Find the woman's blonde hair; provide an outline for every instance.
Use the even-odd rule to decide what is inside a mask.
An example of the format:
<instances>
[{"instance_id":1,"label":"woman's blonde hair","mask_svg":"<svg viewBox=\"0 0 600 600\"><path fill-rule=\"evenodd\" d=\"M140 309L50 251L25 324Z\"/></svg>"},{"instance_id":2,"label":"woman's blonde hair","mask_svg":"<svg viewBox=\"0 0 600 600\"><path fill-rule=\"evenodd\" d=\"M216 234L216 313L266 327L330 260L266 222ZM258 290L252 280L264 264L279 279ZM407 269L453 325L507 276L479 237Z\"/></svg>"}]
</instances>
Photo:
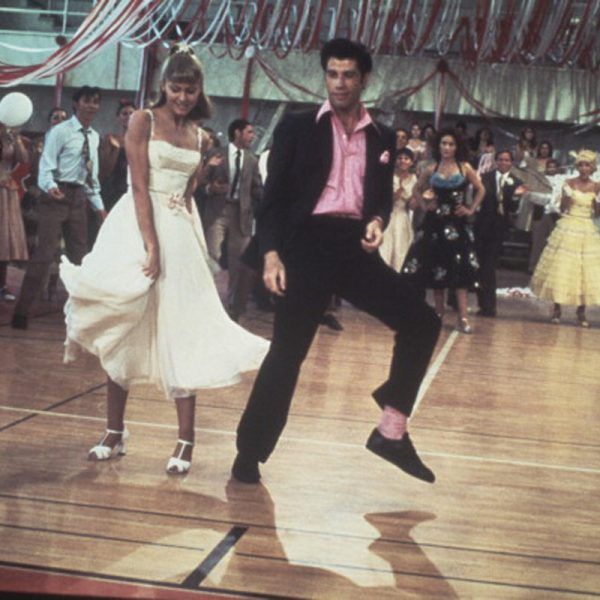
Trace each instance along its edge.
<instances>
[{"instance_id":1,"label":"woman's blonde hair","mask_svg":"<svg viewBox=\"0 0 600 600\"><path fill-rule=\"evenodd\" d=\"M593 171L597 170L597 154L591 150L585 149L581 149L575 157L575 166L578 166L580 163L585 162L591 165Z\"/></svg>"},{"instance_id":2,"label":"woman's blonde hair","mask_svg":"<svg viewBox=\"0 0 600 600\"><path fill-rule=\"evenodd\" d=\"M160 84L161 88L158 100L154 103L154 107L160 107L166 103L166 94L162 88L167 81L177 83L198 84L201 91L196 105L189 113L188 118L195 121L208 118L212 115L212 106L210 101L204 92L203 84L204 80L202 66L191 47L184 44L174 44L170 49L169 54L162 67L160 77Z\"/></svg>"}]
</instances>

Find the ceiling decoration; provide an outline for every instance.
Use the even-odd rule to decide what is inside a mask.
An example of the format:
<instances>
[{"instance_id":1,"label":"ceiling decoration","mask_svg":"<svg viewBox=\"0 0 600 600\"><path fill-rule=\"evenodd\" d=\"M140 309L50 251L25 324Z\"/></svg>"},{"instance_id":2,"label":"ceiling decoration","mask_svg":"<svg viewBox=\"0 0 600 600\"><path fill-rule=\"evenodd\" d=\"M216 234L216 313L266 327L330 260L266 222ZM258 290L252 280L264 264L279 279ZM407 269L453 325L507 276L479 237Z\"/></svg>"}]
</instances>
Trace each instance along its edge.
<instances>
[{"instance_id":1,"label":"ceiling decoration","mask_svg":"<svg viewBox=\"0 0 600 600\"><path fill-rule=\"evenodd\" d=\"M100 51L107 44L117 43L142 48L158 43L168 44L173 40L181 40L210 52L217 57L227 55L237 60L249 58L266 49L282 60L292 51L307 52L317 50L323 40L338 36L348 37L362 42L377 54L459 58L466 64L515 62L523 64L581 68L597 72L600 65L600 0L563 0L557 3L540 0L326 0L98 0L79 29L57 49L20 48L27 57L37 52L48 55L39 62L22 66L2 63L2 46L16 48L0 42L0 86L16 85L66 72Z\"/></svg>"}]
</instances>

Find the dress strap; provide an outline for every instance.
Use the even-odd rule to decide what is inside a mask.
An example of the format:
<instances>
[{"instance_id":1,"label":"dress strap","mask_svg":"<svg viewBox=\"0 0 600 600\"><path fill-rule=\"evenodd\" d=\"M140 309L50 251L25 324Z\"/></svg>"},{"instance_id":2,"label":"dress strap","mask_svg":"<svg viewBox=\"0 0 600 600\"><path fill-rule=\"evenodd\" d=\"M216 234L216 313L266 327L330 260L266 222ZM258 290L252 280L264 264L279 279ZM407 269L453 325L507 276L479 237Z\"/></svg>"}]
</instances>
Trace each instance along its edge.
<instances>
[{"instance_id":1,"label":"dress strap","mask_svg":"<svg viewBox=\"0 0 600 600\"><path fill-rule=\"evenodd\" d=\"M154 139L154 134L155 120L153 111L150 109L144 109L144 112L148 114L150 117L151 126L150 133L150 139Z\"/></svg>"}]
</instances>

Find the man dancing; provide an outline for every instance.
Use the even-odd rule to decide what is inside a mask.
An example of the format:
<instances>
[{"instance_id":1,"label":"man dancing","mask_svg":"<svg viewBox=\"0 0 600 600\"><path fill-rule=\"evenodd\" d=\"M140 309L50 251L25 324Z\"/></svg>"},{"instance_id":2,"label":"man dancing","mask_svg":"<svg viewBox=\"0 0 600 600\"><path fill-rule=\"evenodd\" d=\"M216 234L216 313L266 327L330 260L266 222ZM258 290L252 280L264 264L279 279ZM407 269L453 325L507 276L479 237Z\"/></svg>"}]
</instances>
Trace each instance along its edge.
<instances>
[{"instance_id":1,"label":"man dancing","mask_svg":"<svg viewBox=\"0 0 600 600\"><path fill-rule=\"evenodd\" d=\"M376 251L382 241L382 230L388 222L392 205L392 182L396 140L394 132L374 121L359 100L373 66L370 55L364 46L345 39L327 41L320 54L329 99L318 110L286 116L275 130L263 200L257 212L257 234L259 251L264 259L263 283L277 298L271 348L260 369L237 431L238 454L231 470L235 479L248 484L260 481L259 462L265 462L273 450L285 424L299 372L332 293L338 295L382 321L395 332L395 343L388 380L372 394L383 411L381 421L367 440L367 448L417 478L433 483L435 476L420 460L407 433L407 422L440 331L440 320L403 279L385 264Z\"/></svg>"}]
</instances>

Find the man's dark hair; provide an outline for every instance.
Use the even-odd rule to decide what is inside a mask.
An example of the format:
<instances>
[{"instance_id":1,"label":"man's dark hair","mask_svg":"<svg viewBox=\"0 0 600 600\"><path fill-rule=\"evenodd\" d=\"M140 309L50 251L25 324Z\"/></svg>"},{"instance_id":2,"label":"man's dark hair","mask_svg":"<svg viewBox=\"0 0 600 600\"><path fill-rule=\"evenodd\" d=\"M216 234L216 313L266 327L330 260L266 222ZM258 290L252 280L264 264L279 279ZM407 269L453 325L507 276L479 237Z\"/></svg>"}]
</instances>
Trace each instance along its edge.
<instances>
[{"instance_id":1,"label":"man's dark hair","mask_svg":"<svg viewBox=\"0 0 600 600\"><path fill-rule=\"evenodd\" d=\"M546 162L546 169L549 164L553 164L556 165L557 168L560 168L560 164L558 160L553 158L549 158Z\"/></svg>"},{"instance_id":2,"label":"man's dark hair","mask_svg":"<svg viewBox=\"0 0 600 600\"><path fill-rule=\"evenodd\" d=\"M508 154L510 157L511 161L513 161L514 157L513 153L510 149L506 148L500 150L495 153L495 159L498 159L500 155L504 154Z\"/></svg>"},{"instance_id":3,"label":"man's dark hair","mask_svg":"<svg viewBox=\"0 0 600 600\"><path fill-rule=\"evenodd\" d=\"M445 128L438 132L435 139L434 144L431 150L433 159L439 163L441 160L441 156L440 145L443 138L448 136L453 138L456 145L456 152L454 158L457 162L466 162L468 159L468 152L466 146L466 141L462 135L458 134L454 128Z\"/></svg>"},{"instance_id":4,"label":"man's dark hair","mask_svg":"<svg viewBox=\"0 0 600 600\"><path fill-rule=\"evenodd\" d=\"M78 102L82 98L89 98L97 96L100 100L101 96L101 91L99 87L85 85L77 89L73 94L72 99L74 103Z\"/></svg>"},{"instance_id":5,"label":"man's dark hair","mask_svg":"<svg viewBox=\"0 0 600 600\"><path fill-rule=\"evenodd\" d=\"M356 61L359 70L362 76L366 75L372 71L372 59L368 49L364 45L345 38L336 38L325 43L321 50L320 57L322 69L326 70L329 58L344 59L352 59Z\"/></svg>"},{"instance_id":6,"label":"man's dark hair","mask_svg":"<svg viewBox=\"0 0 600 600\"><path fill-rule=\"evenodd\" d=\"M228 129L228 138L230 142L233 142L235 138L235 131L239 130L242 131L251 124L248 120L240 118L234 120L229 124Z\"/></svg>"}]
</instances>

